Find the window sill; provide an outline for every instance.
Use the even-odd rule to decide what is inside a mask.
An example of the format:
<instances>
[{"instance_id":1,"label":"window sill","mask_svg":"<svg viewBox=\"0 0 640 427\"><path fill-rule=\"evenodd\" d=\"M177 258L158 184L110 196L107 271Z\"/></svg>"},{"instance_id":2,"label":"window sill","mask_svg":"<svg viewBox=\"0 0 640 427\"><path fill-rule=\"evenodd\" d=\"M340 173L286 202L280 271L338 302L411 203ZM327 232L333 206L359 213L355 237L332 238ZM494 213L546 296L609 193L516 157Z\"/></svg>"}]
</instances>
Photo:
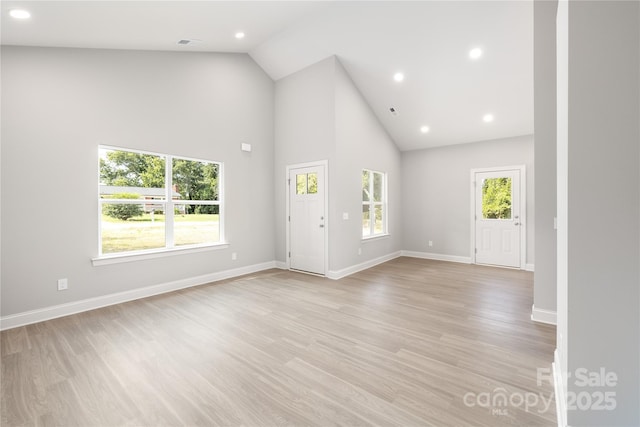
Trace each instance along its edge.
<instances>
[{"instance_id":1,"label":"window sill","mask_svg":"<svg viewBox=\"0 0 640 427\"><path fill-rule=\"evenodd\" d=\"M193 253L224 249L229 247L229 243L216 243L218 244L213 244L175 248L146 251L134 252L122 254L106 255L98 257L92 259L92 266L98 266L122 263L159 258L171 256L182 255Z\"/></svg>"},{"instance_id":2,"label":"window sill","mask_svg":"<svg viewBox=\"0 0 640 427\"><path fill-rule=\"evenodd\" d=\"M361 239L363 243L366 242L374 241L388 238L391 235L388 233L384 233L386 234L380 234L372 236L364 237Z\"/></svg>"}]
</instances>

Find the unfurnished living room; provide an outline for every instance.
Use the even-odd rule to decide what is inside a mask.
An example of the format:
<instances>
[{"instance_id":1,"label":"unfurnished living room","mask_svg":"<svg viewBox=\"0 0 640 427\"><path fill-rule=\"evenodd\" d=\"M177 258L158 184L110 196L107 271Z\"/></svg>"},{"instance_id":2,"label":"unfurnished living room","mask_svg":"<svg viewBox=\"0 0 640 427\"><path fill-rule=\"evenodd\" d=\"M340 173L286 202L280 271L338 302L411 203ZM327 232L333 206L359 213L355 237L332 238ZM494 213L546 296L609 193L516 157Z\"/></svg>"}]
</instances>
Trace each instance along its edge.
<instances>
[{"instance_id":1,"label":"unfurnished living room","mask_svg":"<svg viewBox=\"0 0 640 427\"><path fill-rule=\"evenodd\" d=\"M534 0L529 1L1 1L0 284L1 426L10 426L552 426L640 426L640 2L631 1Z\"/></svg>"}]
</instances>

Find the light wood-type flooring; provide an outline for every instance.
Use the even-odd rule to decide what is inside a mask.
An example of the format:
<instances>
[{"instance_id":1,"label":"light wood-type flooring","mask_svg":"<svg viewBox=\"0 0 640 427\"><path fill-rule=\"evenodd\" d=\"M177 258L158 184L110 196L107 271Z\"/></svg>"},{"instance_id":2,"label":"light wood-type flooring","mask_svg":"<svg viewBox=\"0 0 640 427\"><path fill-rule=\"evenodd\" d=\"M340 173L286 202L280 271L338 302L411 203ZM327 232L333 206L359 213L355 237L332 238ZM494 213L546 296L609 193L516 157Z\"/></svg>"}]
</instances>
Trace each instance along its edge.
<instances>
[{"instance_id":1,"label":"light wood-type flooring","mask_svg":"<svg viewBox=\"0 0 640 427\"><path fill-rule=\"evenodd\" d=\"M287 271L273 270L140 300L1 332L1 426L309 426L367 426L449 426L554 425L556 418L554 399L546 409L544 400L552 399L553 387L548 380L555 344L555 328L530 321L533 274L528 272L408 258L400 258L337 281ZM538 386L537 368L543 369L544 379Z\"/></svg>"}]
</instances>

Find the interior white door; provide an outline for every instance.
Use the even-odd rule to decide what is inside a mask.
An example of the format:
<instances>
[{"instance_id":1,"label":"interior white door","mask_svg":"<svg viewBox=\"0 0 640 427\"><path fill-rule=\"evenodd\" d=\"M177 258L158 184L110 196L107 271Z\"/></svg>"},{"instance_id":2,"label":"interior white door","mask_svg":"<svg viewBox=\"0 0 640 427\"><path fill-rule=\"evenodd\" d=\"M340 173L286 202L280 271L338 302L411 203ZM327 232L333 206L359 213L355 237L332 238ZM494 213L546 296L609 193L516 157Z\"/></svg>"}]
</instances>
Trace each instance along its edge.
<instances>
[{"instance_id":1,"label":"interior white door","mask_svg":"<svg viewBox=\"0 0 640 427\"><path fill-rule=\"evenodd\" d=\"M289 170L289 210L290 268L296 270L325 275L325 235L326 231L325 224L325 171L323 166L303 167Z\"/></svg>"},{"instance_id":2,"label":"interior white door","mask_svg":"<svg viewBox=\"0 0 640 427\"><path fill-rule=\"evenodd\" d=\"M475 257L476 263L521 268L521 227L520 170L504 170L506 171L475 172L475 216L476 252Z\"/></svg>"}]
</instances>

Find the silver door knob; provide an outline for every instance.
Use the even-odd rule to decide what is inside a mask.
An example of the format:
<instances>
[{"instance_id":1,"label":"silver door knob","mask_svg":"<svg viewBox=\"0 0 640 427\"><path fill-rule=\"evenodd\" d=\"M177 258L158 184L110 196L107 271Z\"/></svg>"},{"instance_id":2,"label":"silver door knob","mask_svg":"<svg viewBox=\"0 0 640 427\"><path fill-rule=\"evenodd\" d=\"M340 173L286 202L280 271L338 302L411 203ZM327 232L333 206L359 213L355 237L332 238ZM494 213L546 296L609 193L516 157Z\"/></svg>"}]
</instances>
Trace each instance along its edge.
<instances>
[{"instance_id":1,"label":"silver door knob","mask_svg":"<svg viewBox=\"0 0 640 427\"><path fill-rule=\"evenodd\" d=\"M320 224L319 226L320 228L324 228L324 224Z\"/></svg>"},{"instance_id":2,"label":"silver door knob","mask_svg":"<svg viewBox=\"0 0 640 427\"><path fill-rule=\"evenodd\" d=\"M521 224L517 222L514 223L515 226L519 226Z\"/></svg>"}]
</instances>

